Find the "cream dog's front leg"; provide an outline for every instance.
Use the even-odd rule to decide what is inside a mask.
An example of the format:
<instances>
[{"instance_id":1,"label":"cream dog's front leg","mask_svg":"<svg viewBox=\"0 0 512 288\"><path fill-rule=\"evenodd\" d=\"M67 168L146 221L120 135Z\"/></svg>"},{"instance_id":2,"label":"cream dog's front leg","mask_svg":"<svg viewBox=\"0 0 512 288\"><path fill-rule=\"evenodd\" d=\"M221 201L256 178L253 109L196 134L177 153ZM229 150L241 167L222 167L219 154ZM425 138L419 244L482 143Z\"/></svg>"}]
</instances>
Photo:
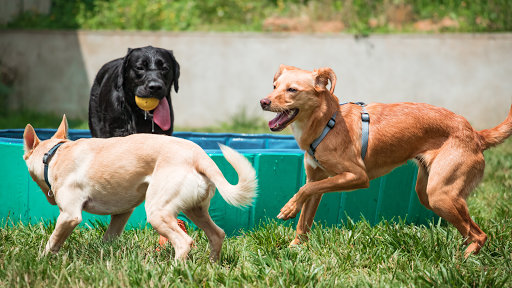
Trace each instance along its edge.
<instances>
[{"instance_id":1,"label":"cream dog's front leg","mask_svg":"<svg viewBox=\"0 0 512 288\"><path fill-rule=\"evenodd\" d=\"M315 182L311 182L304 185L288 202L281 210L277 218L287 220L296 216L301 209L304 203L313 195L339 191L344 191L368 188L369 186L369 179L365 172L361 171L360 173L356 174L349 172L344 172L330 178Z\"/></svg>"},{"instance_id":2,"label":"cream dog's front leg","mask_svg":"<svg viewBox=\"0 0 512 288\"><path fill-rule=\"evenodd\" d=\"M43 254L46 255L50 252L57 254L65 241L69 236L77 225L81 223L82 219L82 210L83 202L80 196L81 190L69 188L70 187L63 187L55 192L55 199L60 211L60 215L58 216L56 225L54 230L48 241Z\"/></svg>"},{"instance_id":3,"label":"cream dog's front leg","mask_svg":"<svg viewBox=\"0 0 512 288\"><path fill-rule=\"evenodd\" d=\"M64 242L69 236L77 225L81 223L82 219L81 210L74 213L70 213L62 212L58 217L55 229L49 239L43 254L46 255L50 252L57 254L62 246Z\"/></svg>"},{"instance_id":4,"label":"cream dog's front leg","mask_svg":"<svg viewBox=\"0 0 512 288\"><path fill-rule=\"evenodd\" d=\"M121 236L122 232L123 232L128 220L132 213L133 213L134 209L132 209L128 211L127 212L115 215L111 215L111 221L107 230L104 235L103 239L104 241L108 241L118 237Z\"/></svg>"}]
</instances>

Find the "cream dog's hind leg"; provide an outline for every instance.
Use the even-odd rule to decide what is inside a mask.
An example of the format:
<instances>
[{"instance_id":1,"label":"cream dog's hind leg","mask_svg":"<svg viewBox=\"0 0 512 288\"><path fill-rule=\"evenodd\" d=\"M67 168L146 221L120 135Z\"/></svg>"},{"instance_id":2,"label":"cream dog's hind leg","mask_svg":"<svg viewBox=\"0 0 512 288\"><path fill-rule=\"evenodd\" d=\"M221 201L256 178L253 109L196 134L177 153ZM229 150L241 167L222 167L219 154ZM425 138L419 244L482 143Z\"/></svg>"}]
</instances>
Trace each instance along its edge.
<instances>
[{"instance_id":1,"label":"cream dog's hind leg","mask_svg":"<svg viewBox=\"0 0 512 288\"><path fill-rule=\"evenodd\" d=\"M107 230L104 235L103 240L106 241L111 240L120 236L123 232L127 222L132 213L133 213L134 209L132 209L128 211L127 212L115 215L111 215L111 221Z\"/></svg>"},{"instance_id":2,"label":"cream dog's hind leg","mask_svg":"<svg viewBox=\"0 0 512 288\"><path fill-rule=\"evenodd\" d=\"M211 262L217 262L220 258L221 251L223 242L225 237L225 232L219 227L215 224L208 213L209 201L205 205L198 207L193 208L186 211L183 211L187 217L195 223L198 227L204 231L209 240L210 248L211 252L209 258Z\"/></svg>"},{"instance_id":3,"label":"cream dog's hind leg","mask_svg":"<svg viewBox=\"0 0 512 288\"><path fill-rule=\"evenodd\" d=\"M151 214L151 216L148 215L148 221L159 234L167 238L172 244L175 250L175 260L185 260L193 244L192 238L185 233L179 226L177 220L177 215L168 211L163 210L156 211Z\"/></svg>"},{"instance_id":4,"label":"cream dog's hind leg","mask_svg":"<svg viewBox=\"0 0 512 288\"><path fill-rule=\"evenodd\" d=\"M185 260L193 244L192 238L183 231L179 226L177 220L177 215L181 209L183 209L196 203L200 203L200 199L197 200L198 190L206 188L206 184L200 185L205 182L197 172L181 168L175 170L159 171L152 175L152 180L147 189L145 206L147 215L147 220L158 233L168 239L175 250L175 259Z\"/></svg>"}]
</instances>

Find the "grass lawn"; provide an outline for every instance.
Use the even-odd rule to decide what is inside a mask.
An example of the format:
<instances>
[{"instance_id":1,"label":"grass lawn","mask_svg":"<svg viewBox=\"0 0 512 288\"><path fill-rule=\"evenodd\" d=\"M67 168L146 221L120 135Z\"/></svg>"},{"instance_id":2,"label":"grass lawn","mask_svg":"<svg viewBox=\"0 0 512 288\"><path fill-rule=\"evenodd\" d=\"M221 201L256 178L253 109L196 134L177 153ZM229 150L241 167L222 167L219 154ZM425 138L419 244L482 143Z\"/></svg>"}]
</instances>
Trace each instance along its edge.
<instances>
[{"instance_id":1,"label":"grass lawn","mask_svg":"<svg viewBox=\"0 0 512 288\"><path fill-rule=\"evenodd\" d=\"M512 214L512 139L501 146L485 153L487 166L483 182L468 199L470 211L475 220L489 236L488 242L479 255L463 259L464 248L461 236L453 226L434 223L428 227L384 222L371 228L366 222L348 223L342 227L329 227L315 226L310 240L306 245L294 248L286 247L294 236L294 230L284 222L271 220L252 231L245 231L239 236L227 238L224 244L221 259L217 265L208 262L209 247L207 239L202 231L188 231L196 242L196 248L191 249L190 258L186 263L176 263L172 260L174 253L173 248L169 246L157 253L158 234L150 228L128 230L116 241L104 243L100 240L107 227L101 223L90 223L91 228L82 228L75 230L65 243L58 256L41 257L40 254L54 227L53 223L26 225L16 223L14 227L5 225L0 226L0 287L80 287L87 286L122 287L199 286L204 287L239 286L262 287L273 286L288 287L377 286L412 287L512 287Z\"/></svg>"}]
</instances>

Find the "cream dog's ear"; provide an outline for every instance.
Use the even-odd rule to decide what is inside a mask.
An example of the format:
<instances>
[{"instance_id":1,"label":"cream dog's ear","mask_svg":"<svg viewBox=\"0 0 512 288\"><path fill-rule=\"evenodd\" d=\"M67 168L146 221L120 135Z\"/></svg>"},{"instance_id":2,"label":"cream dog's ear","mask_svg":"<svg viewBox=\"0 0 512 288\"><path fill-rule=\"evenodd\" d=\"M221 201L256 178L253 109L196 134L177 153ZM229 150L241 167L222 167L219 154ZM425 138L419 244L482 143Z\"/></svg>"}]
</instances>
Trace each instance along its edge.
<instances>
[{"instance_id":1,"label":"cream dog's ear","mask_svg":"<svg viewBox=\"0 0 512 288\"><path fill-rule=\"evenodd\" d=\"M337 79L335 74L330 67L324 67L314 71L314 72L318 73L317 74L315 78L315 85L320 86L320 87L325 89L327 85L329 79L331 82L330 92L332 96L333 95Z\"/></svg>"},{"instance_id":2,"label":"cream dog's ear","mask_svg":"<svg viewBox=\"0 0 512 288\"><path fill-rule=\"evenodd\" d=\"M63 115L63 119L57 131L52 137L52 139L68 139L68 123L65 115Z\"/></svg>"},{"instance_id":3,"label":"cream dog's ear","mask_svg":"<svg viewBox=\"0 0 512 288\"><path fill-rule=\"evenodd\" d=\"M301 69L291 66L289 66L282 64L281 63L274 77L274 82L280 77L285 70L289 71L292 70L299 70Z\"/></svg>"},{"instance_id":4,"label":"cream dog's ear","mask_svg":"<svg viewBox=\"0 0 512 288\"><path fill-rule=\"evenodd\" d=\"M37 147L41 141L40 140L37 136L35 131L33 127L29 124L28 123L25 129L23 137L24 139L24 151L25 151L24 155L24 159L26 160L33 150L33 149Z\"/></svg>"}]
</instances>

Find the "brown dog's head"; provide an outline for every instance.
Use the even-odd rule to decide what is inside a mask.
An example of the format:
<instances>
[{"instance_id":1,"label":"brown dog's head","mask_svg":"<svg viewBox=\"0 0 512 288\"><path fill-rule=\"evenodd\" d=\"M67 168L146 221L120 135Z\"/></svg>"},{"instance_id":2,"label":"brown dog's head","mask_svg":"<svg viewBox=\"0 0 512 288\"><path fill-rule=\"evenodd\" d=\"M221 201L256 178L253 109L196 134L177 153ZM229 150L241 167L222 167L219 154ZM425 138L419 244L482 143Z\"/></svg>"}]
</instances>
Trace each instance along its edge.
<instances>
[{"instance_id":1,"label":"brown dog's head","mask_svg":"<svg viewBox=\"0 0 512 288\"><path fill-rule=\"evenodd\" d=\"M46 195L49 189L49 188L44 180L44 165L42 161L44 154L48 152L52 147L61 142L69 141L68 138L68 124L65 115L57 131L52 138L44 141L42 141L38 138L34 129L30 124L27 124L23 135L24 141L24 158L30 174L32 178L38 185ZM56 205L54 198L46 196L48 200L52 205Z\"/></svg>"},{"instance_id":2,"label":"brown dog's head","mask_svg":"<svg viewBox=\"0 0 512 288\"><path fill-rule=\"evenodd\" d=\"M278 113L276 117L269 122L270 129L275 132L282 130L295 121L301 119L307 119L313 111L322 106L326 98L333 96L334 89L336 84L336 77L333 71L327 67L321 68L312 72L281 64L277 72L274 77L274 91L265 98L260 101L261 106L263 110ZM332 81L330 90L327 90L328 80Z\"/></svg>"}]
</instances>

